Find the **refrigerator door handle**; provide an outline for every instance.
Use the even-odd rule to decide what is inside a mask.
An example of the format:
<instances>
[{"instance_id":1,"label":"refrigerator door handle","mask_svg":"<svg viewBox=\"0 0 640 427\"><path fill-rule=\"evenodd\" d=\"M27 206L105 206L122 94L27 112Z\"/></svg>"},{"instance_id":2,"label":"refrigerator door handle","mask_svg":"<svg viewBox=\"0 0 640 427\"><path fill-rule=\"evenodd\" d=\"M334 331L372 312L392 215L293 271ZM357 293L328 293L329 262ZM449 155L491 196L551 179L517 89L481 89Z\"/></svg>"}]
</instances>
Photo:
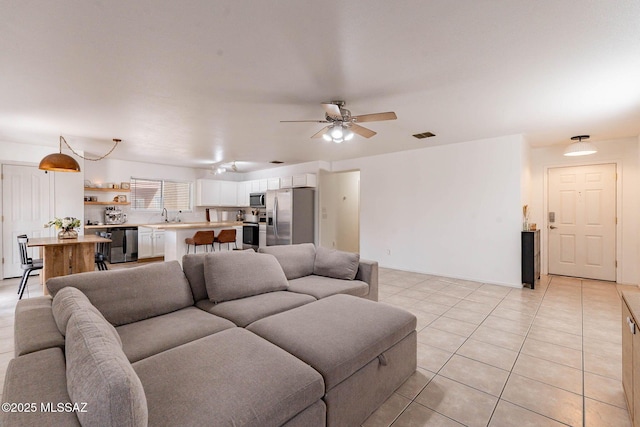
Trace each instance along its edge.
<instances>
[{"instance_id":1,"label":"refrigerator door handle","mask_svg":"<svg viewBox=\"0 0 640 427\"><path fill-rule=\"evenodd\" d=\"M278 204L278 200L277 195L274 199L273 214L273 219L274 235L277 239L278 234L277 225L277 214Z\"/></svg>"}]
</instances>

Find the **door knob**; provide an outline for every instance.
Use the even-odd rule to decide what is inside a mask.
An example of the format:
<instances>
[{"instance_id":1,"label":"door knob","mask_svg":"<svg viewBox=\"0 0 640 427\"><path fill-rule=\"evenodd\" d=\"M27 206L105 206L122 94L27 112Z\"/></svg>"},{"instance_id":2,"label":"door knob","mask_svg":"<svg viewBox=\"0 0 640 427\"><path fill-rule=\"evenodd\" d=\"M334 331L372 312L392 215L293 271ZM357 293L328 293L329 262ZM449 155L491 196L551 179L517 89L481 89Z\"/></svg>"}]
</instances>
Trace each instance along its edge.
<instances>
[{"instance_id":1,"label":"door knob","mask_svg":"<svg viewBox=\"0 0 640 427\"><path fill-rule=\"evenodd\" d=\"M551 224L550 229L557 229L557 227L552 225Z\"/></svg>"}]
</instances>

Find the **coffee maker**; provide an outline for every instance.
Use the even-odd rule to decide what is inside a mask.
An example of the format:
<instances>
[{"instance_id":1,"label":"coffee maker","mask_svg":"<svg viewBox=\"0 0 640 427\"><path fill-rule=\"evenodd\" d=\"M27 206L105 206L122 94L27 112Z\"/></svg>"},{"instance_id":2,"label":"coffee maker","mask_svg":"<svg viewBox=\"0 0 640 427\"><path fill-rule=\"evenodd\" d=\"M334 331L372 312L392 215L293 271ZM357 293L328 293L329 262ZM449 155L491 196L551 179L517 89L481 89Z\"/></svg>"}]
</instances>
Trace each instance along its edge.
<instances>
[{"instance_id":1,"label":"coffee maker","mask_svg":"<svg viewBox=\"0 0 640 427\"><path fill-rule=\"evenodd\" d=\"M127 215L119 207L115 206L107 206L104 213L105 219L104 223L108 225L119 224L124 224L127 220Z\"/></svg>"}]
</instances>

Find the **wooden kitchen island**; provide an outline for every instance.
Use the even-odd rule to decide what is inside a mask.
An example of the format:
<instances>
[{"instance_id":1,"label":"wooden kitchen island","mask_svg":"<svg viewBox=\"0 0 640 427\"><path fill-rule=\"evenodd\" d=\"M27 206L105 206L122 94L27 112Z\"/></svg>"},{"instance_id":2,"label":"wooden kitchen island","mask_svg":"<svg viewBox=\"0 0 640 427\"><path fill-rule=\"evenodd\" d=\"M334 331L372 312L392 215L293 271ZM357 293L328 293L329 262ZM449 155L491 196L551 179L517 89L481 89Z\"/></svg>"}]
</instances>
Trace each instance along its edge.
<instances>
[{"instance_id":1,"label":"wooden kitchen island","mask_svg":"<svg viewBox=\"0 0 640 427\"><path fill-rule=\"evenodd\" d=\"M181 264L182 258L187 252L187 246L185 242L185 238L191 237L198 231L214 230L216 237L221 230L236 228L236 241L239 241L238 248L242 249L242 222L232 222L210 222L188 223L169 223L149 224L145 225L146 227L165 230L164 243L164 261L176 260ZM199 252L205 252L201 246Z\"/></svg>"},{"instance_id":2,"label":"wooden kitchen island","mask_svg":"<svg viewBox=\"0 0 640 427\"><path fill-rule=\"evenodd\" d=\"M105 238L94 235L86 235L71 239L59 239L56 237L32 238L28 240L27 247L41 247L43 262L43 270L41 274L44 296L49 294L45 285L47 280L52 277L91 271L95 270L95 247L96 243L111 242L110 239Z\"/></svg>"}]
</instances>

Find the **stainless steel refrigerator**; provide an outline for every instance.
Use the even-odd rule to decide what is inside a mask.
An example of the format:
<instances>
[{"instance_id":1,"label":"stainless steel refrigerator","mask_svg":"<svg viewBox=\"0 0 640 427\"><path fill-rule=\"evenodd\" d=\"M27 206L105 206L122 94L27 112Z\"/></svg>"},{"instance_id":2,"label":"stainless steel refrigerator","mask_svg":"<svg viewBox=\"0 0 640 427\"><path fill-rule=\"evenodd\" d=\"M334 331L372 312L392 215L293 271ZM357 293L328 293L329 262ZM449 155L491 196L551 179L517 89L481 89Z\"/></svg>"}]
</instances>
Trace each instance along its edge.
<instances>
[{"instance_id":1,"label":"stainless steel refrigerator","mask_svg":"<svg viewBox=\"0 0 640 427\"><path fill-rule=\"evenodd\" d=\"M109 244L108 259L109 263L119 263L137 261L138 257L138 232L137 227L116 227L112 228L108 228L107 232L111 234L111 238L112 242Z\"/></svg>"},{"instance_id":2,"label":"stainless steel refrigerator","mask_svg":"<svg viewBox=\"0 0 640 427\"><path fill-rule=\"evenodd\" d=\"M266 192L266 208L267 222L266 226L267 238L267 246L295 244L302 243L314 243L314 210L315 193L313 188L296 188L292 189L271 190Z\"/></svg>"}]
</instances>

